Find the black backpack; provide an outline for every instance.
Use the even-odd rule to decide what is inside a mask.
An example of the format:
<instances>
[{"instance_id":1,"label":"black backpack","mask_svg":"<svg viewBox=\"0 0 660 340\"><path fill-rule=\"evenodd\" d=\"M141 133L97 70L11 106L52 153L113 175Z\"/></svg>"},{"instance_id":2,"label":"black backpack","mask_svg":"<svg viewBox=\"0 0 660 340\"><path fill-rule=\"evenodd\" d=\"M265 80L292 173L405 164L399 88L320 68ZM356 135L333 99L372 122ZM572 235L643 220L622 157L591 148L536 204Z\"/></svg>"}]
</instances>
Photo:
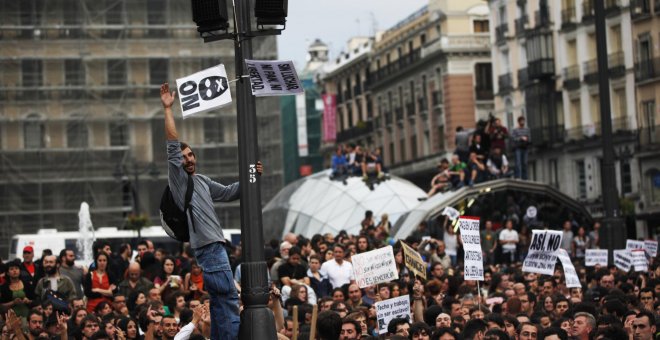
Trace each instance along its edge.
<instances>
[{"instance_id":1,"label":"black backpack","mask_svg":"<svg viewBox=\"0 0 660 340\"><path fill-rule=\"evenodd\" d=\"M161 199L160 208L161 224L165 232L172 238L181 242L189 242L190 238L187 217L187 213L190 209L190 202L194 188L194 184L192 176L188 174L188 184L184 204L184 211L180 210L173 198L169 185L165 189ZM193 232L196 232L192 214L190 215L193 226Z\"/></svg>"}]
</instances>

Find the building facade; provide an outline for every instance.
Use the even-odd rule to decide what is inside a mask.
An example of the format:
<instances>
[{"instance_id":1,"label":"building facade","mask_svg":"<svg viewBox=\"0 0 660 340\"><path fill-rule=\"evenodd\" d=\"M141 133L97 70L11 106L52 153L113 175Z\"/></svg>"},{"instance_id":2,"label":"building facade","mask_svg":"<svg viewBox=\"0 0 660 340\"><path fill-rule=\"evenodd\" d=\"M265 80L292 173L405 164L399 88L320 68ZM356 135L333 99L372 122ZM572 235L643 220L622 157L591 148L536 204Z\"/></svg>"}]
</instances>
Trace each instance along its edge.
<instances>
[{"instance_id":1,"label":"building facade","mask_svg":"<svg viewBox=\"0 0 660 340\"><path fill-rule=\"evenodd\" d=\"M613 136L612 140L602 140L601 135L600 99L598 85L598 75L603 72L597 65L594 7L593 0L534 1L490 0L493 48L493 66L497 81L495 101L495 112L510 128L514 127L517 116L525 116L532 133L532 149L528 166L530 179L548 183L585 204L596 218L602 215L602 189L601 177L602 143L613 143L616 159L616 185L621 198L621 213L628 219L629 233L636 232L639 237L648 235L647 225L641 220L635 221L634 215L642 213L639 204L643 191L639 136L640 126L638 111L639 86L635 79L635 61L633 35L635 23L632 19L634 10L634 1L619 0L605 1L608 65L606 72L609 78L611 115Z\"/></svg>"},{"instance_id":2,"label":"building facade","mask_svg":"<svg viewBox=\"0 0 660 340\"><path fill-rule=\"evenodd\" d=\"M38 228L76 229L81 201L89 203L94 226L125 226L130 214L146 215L147 223L158 224L158 204L167 180L166 155L163 113L159 97L159 85L223 62L231 79L235 73L233 43L228 41L204 44L197 34L189 2L181 0L99 1L55 1L29 0L16 2L1 0L0 5L0 198L0 239L8 240L7 235L22 232L33 232ZM195 151L200 171L225 184L238 179L236 107L232 106L177 122L180 138L190 143ZM282 186L279 114L277 99L258 99L260 155L268 170L264 177L262 198L266 203ZM224 226L236 228L240 227L239 202L218 205L218 213ZM256 58L275 59L275 37L255 39L254 46Z\"/></svg>"},{"instance_id":3,"label":"building facade","mask_svg":"<svg viewBox=\"0 0 660 340\"><path fill-rule=\"evenodd\" d=\"M490 55L488 6L482 1L432 1L428 5L411 14L393 27L373 38L355 38L349 43L348 50L332 62L324 80L326 92L337 94L337 143L353 142L373 150L378 147L390 172L410 180L424 188L432 176L440 159L453 152L455 129L460 126L467 128L474 127L478 119L487 117L493 108L493 94Z\"/></svg>"}]
</instances>

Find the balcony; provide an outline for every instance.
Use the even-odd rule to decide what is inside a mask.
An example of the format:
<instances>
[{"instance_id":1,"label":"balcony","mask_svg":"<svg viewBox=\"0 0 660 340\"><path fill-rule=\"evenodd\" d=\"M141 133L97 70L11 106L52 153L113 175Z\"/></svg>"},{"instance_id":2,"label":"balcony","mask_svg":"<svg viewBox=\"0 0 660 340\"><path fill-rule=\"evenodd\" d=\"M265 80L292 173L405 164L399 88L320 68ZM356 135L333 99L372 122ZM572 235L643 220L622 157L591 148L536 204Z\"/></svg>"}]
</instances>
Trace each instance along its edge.
<instances>
[{"instance_id":1,"label":"balcony","mask_svg":"<svg viewBox=\"0 0 660 340\"><path fill-rule=\"evenodd\" d=\"M443 104L443 97L441 92L439 91L433 91L431 95L432 95L432 105L434 108L442 104Z\"/></svg>"},{"instance_id":2,"label":"balcony","mask_svg":"<svg viewBox=\"0 0 660 340\"><path fill-rule=\"evenodd\" d=\"M362 93L362 86L358 85L357 85L353 87L353 92L356 97L361 95Z\"/></svg>"},{"instance_id":3,"label":"balcony","mask_svg":"<svg viewBox=\"0 0 660 340\"><path fill-rule=\"evenodd\" d=\"M530 61L528 61L528 71L529 79L537 79L547 77L553 77L555 72L554 59L548 59L541 59Z\"/></svg>"},{"instance_id":4,"label":"balcony","mask_svg":"<svg viewBox=\"0 0 660 340\"><path fill-rule=\"evenodd\" d=\"M574 65L564 68L563 73L563 85L565 89L570 90L574 90L580 88L580 84L579 65Z\"/></svg>"},{"instance_id":5,"label":"balcony","mask_svg":"<svg viewBox=\"0 0 660 340\"><path fill-rule=\"evenodd\" d=\"M549 9L546 13L548 14L547 15L542 17L541 13L543 13L539 10L538 10L534 12L535 20L535 28L543 27L550 28L551 24L550 15Z\"/></svg>"},{"instance_id":6,"label":"balcony","mask_svg":"<svg viewBox=\"0 0 660 340\"><path fill-rule=\"evenodd\" d=\"M388 126L392 124L392 113L391 111L387 111L383 113L383 114L385 118L385 124Z\"/></svg>"},{"instance_id":7,"label":"balcony","mask_svg":"<svg viewBox=\"0 0 660 340\"><path fill-rule=\"evenodd\" d=\"M359 121L357 125L345 130L338 132L337 137L337 143L340 143L355 139L368 134L372 133L374 130L374 126L373 121L369 121L365 122Z\"/></svg>"},{"instance_id":8,"label":"balcony","mask_svg":"<svg viewBox=\"0 0 660 340\"><path fill-rule=\"evenodd\" d=\"M492 88L484 88L477 87L475 90L476 100L479 101L484 101L493 100L494 96Z\"/></svg>"},{"instance_id":9,"label":"balcony","mask_svg":"<svg viewBox=\"0 0 660 340\"><path fill-rule=\"evenodd\" d=\"M441 35L441 37L426 45L421 50L421 57L425 58L439 51L449 52L484 51L490 51L490 37L488 33L476 33L474 34Z\"/></svg>"},{"instance_id":10,"label":"balcony","mask_svg":"<svg viewBox=\"0 0 660 340\"><path fill-rule=\"evenodd\" d=\"M413 102L410 102L405 104L406 111L407 117L413 117L415 114L415 106Z\"/></svg>"},{"instance_id":11,"label":"balcony","mask_svg":"<svg viewBox=\"0 0 660 340\"><path fill-rule=\"evenodd\" d=\"M420 112L423 112L428 111L428 98L426 97L421 97L416 101L418 101L418 105Z\"/></svg>"},{"instance_id":12,"label":"balcony","mask_svg":"<svg viewBox=\"0 0 660 340\"><path fill-rule=\"evenodd\" d=\"M614 16L620 14L622 6L621 0L605 0L605 10L606 16Z\"/></svg>"},{"instance_id":13,"label":"balcony","mask_svg":"<svg viewBox=\"0 0 660 340\"><path fill-rule=\"evenodd\" d=\"M556 144L563 143L564 139L565 131L563 125L553 125L551 126L547 126L535 127L530 129L531 137L531 143L536 147L551 147Z\"/></svg>"},{"instance_id":14,"label":"balcony","mask_svg":"<svg viewBox=\"0 0 660 340\"><path fill-rule=\"evenodd\" d=\"M518 89L522 89L523 87L529 83L529 79L528 70L527 68L523 68L518 70L517 74L518 82Z\"/></svg>"},{"instance_id":15,"label":"balcony","mask_svg":"<svg viewBox=\"0 0 660 340\"><path fill-rule=\"evenodd\" d=\"M516 36L520 37L524 36L527 24L528 24L528 16L523 14L520 18L516 19L515 18L515 22Z\"/></svg>"},{"instance_id":16,"label":"balcony","mask_svg":"<svg viewBox=\"0 0 660 340\"><path fill-rule=\"evenodd\" d=\"M584 62L584 79L587 84L593 85L597 83L598 81L598 70L597 59L593 59L586 62Z\"/></svg>"},{"instance_id":17,"label":"balcony","mask_svg":"<svg viewBox=\"0 0 660 340\"><path fill-rule=\"evenodd\" d=\"M566 130L566 142L577 141L602 135L602 127L600 121L599 121L592 124L579 126L574 127ZM632 132L630 123L628 117L622 116L624 117L613 117L611 121L612 126L611 126L613 134L628 134Z\"/></svg>"},{"instance_id":18,"label":"balcony","mask_svg":"<svg viewBox=\"0 0 660 340\"><path fill-rule=\"evenodd\" d=\"M638 132L639 144L642 146L651 146L653 145L658 146L660 143L660 126L656 125L654 126L644 126L640 128Z\"/></svg>"},{"instance_id":19,"label":"balcony","mask_svg":"<svg viewBox=\"0 0 660 340\"><path fill-rule=\"evenodd\" d=\"M625 67L624 58L624 54L621 50L620 52L615 52L608 55L608 64L609 74L610 78L619 78L624 76L626 72Z\"/></svg>"},{"instance_id":20,"label":"balcony","mask_svg":"<svg viewBox=\"0 0 660 340\"><path fill-rule=\"evenodd\" d=\"M414 50L406 55L401 56L398 60L392 62L378 69L375 73L371 74L373 77L373 81L370 82L370 85L378 86L378 84L395 75L398 74L404 73L406 68L422 59L422 49L419 48Z\"/></svg>"},{"instance_id":21,"label":"balcony","mask_svg":"<svg viewBox=\"0 0 660 340\"><path fill-rule=\"evenodd\" d=\"M583 11L582 22L586 24L591 22L594 20L595 12L593 1L595 0L585 0L582 5L583 7Z\"/></svg>"},{"instance_id":22,"label":"balcony","mask_svg":"<svg viewBox=\"0 0 660 340\"><path fill-rule=\"evenodd\" d=\"M630 0L630 6L631 18L634 20L642 20L651 17L651 0Z\"/></svg>"},{"instance_id":23,"label":"balcony","mask_svg":"<svg viewBox=\"0 0 660 340\"><path fill-rule=\"evenodd\" d=\"M499 44L504 42L506 38L506 34L508 33L508 24L504 23L506 24L502 24L496 27L496 42Z\"/></svg>"},{"instance_id":24,"label":"balcony","mask_svg":"<svg viewBox=\"0 0 660 340\"><path fill-rule=\"evenodd\" d=\"M400 107L394 108L395 116L396 121L402 121L404 117L403 113L403 109Z\"/></svg>"},{"instance_id":25,"label":"balcony","mask_svg":"<svg viewBox=\"0 0 660 340\"><path fill-rule=\"evenodd\" d=\"M660 58L650 59L642 60L635 64L635 77L638 82L653 80L660 77Z\"/></svg>"},{"instance_id":26,"label":"balcony","mask_svg":"<svg viewBox=\"0 0 660 340\"><path fill-rule=\"evenodd\" d=\"M577 26L578 22L576 13L576 9L573 4L572 6L568 7L569 8L562 9L561 13L562 21L561 29L565 31L567 31L574 30Z\"/></svg>"},{"instance_id":27,"label":"balcony","mask_svg":"<svg viewBox=\"0 0 660 340\"><path fill-rule=\"evenodd\" d=\"M498 79L499 93L505 93L509 92L514 89L513 88L512 79L511 73L507 73L499 76Z\"/></svg>"}]
</instances>

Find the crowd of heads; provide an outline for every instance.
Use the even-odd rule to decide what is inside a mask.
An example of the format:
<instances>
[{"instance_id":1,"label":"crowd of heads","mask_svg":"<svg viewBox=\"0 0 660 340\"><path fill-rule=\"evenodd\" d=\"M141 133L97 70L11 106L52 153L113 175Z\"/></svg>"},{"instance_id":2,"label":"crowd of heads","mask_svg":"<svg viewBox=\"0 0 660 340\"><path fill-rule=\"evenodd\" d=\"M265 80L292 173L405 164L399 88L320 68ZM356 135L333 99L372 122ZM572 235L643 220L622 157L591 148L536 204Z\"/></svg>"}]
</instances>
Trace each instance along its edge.
<instances>
[{"instance_id":1,"label":"crowd of heads","mask_svg":"<svg viewBox=\"0 0 660 340\"><path fill-rule=\"evenodd\" d=\"M332 170L331 179L342 181L346 184L346 179L351 176L362 176L363 180L367 181L371 175L378 179L384 179L386 169L383 162L380 148L376 148L370 150L354 143L350 143L337 146L331 160L331 166Z\"/></svg>"}]
</instances>

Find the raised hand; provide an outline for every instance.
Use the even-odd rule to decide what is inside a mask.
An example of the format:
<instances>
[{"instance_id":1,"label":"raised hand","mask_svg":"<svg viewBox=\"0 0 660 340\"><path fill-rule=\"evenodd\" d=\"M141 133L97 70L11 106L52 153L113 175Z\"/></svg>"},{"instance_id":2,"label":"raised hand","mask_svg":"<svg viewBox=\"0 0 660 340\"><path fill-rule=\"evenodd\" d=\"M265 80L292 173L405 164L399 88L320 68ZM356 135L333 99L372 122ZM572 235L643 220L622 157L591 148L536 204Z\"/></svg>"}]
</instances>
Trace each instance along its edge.
<instances>
[{"instance_id":1,"label":"raised hand","mask_svg":"<svg viewBox=\"0 0 660 340\"><path fill-rule=\"evenodd\" d=\"M256 170L259 175L262 175L263 171L263 166L261 162L262 161L257 161L256 166Z\"/></svg>"},{"instance_id":2,"label":"raised hand","mask_svg":"<svg viewBox=\"0 0 660 340\"><path fill-rule=\"evenodd\" d=\"M172 91L170 94L169 84L168 83L164 83L163 85L162 83L160 90L161 102L164 108L171 108L174 102L176 95L176 91Z\"/></svg>"}]
</instances>

